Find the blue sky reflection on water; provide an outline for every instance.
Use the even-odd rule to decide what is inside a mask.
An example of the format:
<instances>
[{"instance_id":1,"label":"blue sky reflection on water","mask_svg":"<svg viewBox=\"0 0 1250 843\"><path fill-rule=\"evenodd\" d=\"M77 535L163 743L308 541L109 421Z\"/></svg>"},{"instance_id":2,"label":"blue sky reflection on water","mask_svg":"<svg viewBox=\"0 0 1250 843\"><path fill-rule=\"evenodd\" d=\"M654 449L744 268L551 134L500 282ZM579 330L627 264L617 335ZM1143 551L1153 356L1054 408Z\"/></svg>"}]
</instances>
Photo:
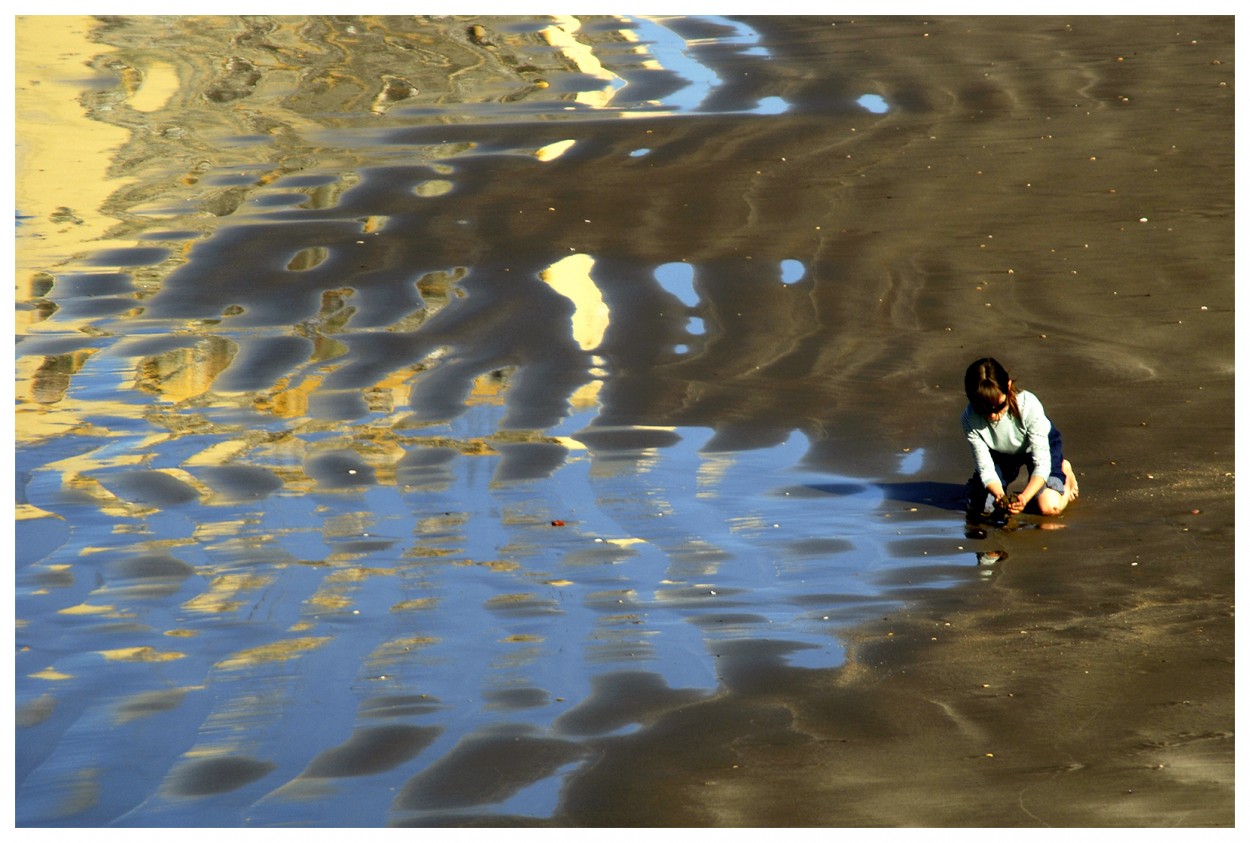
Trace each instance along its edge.
<instances>
[{"instance_id":1,"label":"blue sky reflection on water","mask_svg":"<svg viewBox=\"0 0 1250 843\"><path fill-rule=\"evenodd\" d=\"M666 689L717 693L716 646L729 641L773 641L791 647L783 658L792 666L828 670L845 661L839 630L892 604L890 577L915 563L916 553L893 553L892 542L925 542L934 552L909 580L909 588L942 587L973 575L967 555L957 551L961 521L915 518L893 531L882 527L891 502L871 484L803 468L808 441L798 432L774 447L738 452L707 451L711 428L667 428L667 445L608 449L594 444L597 409L571 413L544 435L565 445L565 457L550 472L519 480L500 480L503 454L458 455L417 482L378 480L335 430L295 432L280 448L253 453L254 468L279 472L304 469L315 484L284 487L257 501L189 498L124 514L78 504L73 538L43 561L79 563L106 534L135 536L102 553L104 582L76 581L75 600L130 613L134 628L109 627L88 648L126 647L148 639L141 629L187 629L184 657L161 669L160 680L189 690L185 708L215 727L183 735L197 757L243 745L291 778L305 765L299 736L311 728L331 743L346 741L361 712L380 695L429 695L434 707L420 722L443 730L422 755L437 760L481 730L504 722L549 734L561 714L592 695L595 678L623 671L654 674ZM90 478L116 490L135 477L125 458L145 448L146 473L182 470L211 485L212 476L192 463L220 434L172 436L144 445L149 424L137 418L98 418L118 435L99 444ZM107 565L149 550L145 535L174 541L170 554L202 573L183 582L173 603L136 601ZM421 435L461 442L493 436L503 425L503 405L475 402L451 422L422 428ZM298 670L266 665L234 666L231 653L282 643L303 629L317 644ZM675 261L654 269L655 281L686 308L700 304L694 266ZM559 776L551 776L498 803L520 814L543 817L555 803ZM156 822L231 822L191 803L156 799L135 816ZM256 590L232 595L239 607L192 611L206 586L233 577L256 578ZM25 491L33 504L68 513L56 470L35 466ZM78 395L108 394L125 385L115 359L103 356L77 380ZM218 425L282 431L280 422L229 404L204 410ZM255 816L267 824L307 813L257 784ZM335 785L345 794L360 790L361 823L386 810L383 797L356 779ZM83 736L94 762L104 767L122 733L112 740ZM315 464L333 458L361 482L336 485ZM51 662L60 671L82 670L94 685L104 676L81 663L90 653ZM60 770L53 764L28 776L27 793L49 786ZM126 700L102 695L98 717L82 719L79 734ZM58 619L34 613L27 631L37 641ZM791 284L805 272L800 261L780 265L780 280ZM529 695L534 702L501 709L496 699L513 692ZM901 458L901 474L920 470L922 451ZM38 690L19 681L19 705ZM706 329L700 318L688 317L692 336ZM250 701L260 687L267 702L259 708ZM318 679L313 698L301 675ZM26 798L23 809L37 812L40 802Z\"/></svg>"},{"instance_id":2,"label":"blue sky reflection on water","mask_svg":"<svg viewBox=\"0 0 1250 843\"><path fill-rule=\"evenodd\" d=\"M661 107L687 112L698 111L722 83L718 74L709 66L699 61L697 53L702 42L698 40L688 41L664 24L665 18L638 17L633 19L638 35L660 65L686 79L688 84L660 100ZM720 16L699 16L700 20L723 27L733 34L722 34L708 42L720 46L736 46L741 54L766 59L769 51L760 43L760 35L745 24ZM754 114L773 115L784 113L790 105L780 96L763 97L749 112Z\"/></svg>"},{"instance_id":3,"label":"blue sky reflection on water","mask_svg":"<svg viewBox=\"0 0 1250 843\"><path fill-rule=\"evenodd\" d=\"M864 94L856 100L859 105L868 111L875 114L883 114L889 111L889 106L886 100L879 95L873 94Z\"/></svg>"},{"instance_id":4,"label":"blue sky reflection on water","mask_svg":"<svg viewBox=\"0 0 1250 843\"><path fill-rule=\"evenodd\" d=\"M794 259L781 260L781 277L782 283L788 285L796 283L804 278L806 274L806 269L802 262Z\"/></svg>"},{"instance_id":5,"label":"blue sky reflection on water","mask_svg":"<svg viewBox=\"0 0 1250 843\"><path fill-rule=\"evenodd\" d=\"M799 433L774 448L732 453L704 452L712 430L682 428L668 447L627 451L573 451L551 477L501 483L493 480L495 457L458 458L443 489L422 490L381 486L305 497L278 496L266 506L259 534L277 534L292 559L332 558L336 547L371 537L380 545L353 564L392 570L392 575L366 579L353 594L352 609L321 618L338 630L321 659L328 674L362 664L356 679L329 683L357 689L312 711L294 697L287 701L289 727L325 720L325 730L337 729L326 716L350 723L358 707L378 693L430 693L441 708L426 721L445 730L425 752L438 759L488 724L506 722L547 733L555 717L591 694L594 677L623 670L655 673L666 687L715 694L719 684L712 652L719 642L748 639L794 644L785 661L796 667L832 668L845 660L838 634L848 594L863 598L862 613L890 606L875 577L889 574L895 562L876 522L884 496L870 486L833 498L820 489L855 482L800 467L808 444ZM447 530L429 536L465 563L396 564L405 546L404 529L414 519L443 519ZM556 805L559 775L514 793L495 809L543 817ZM380 638L433 638L414 658L382 665L370 659ZM299 621L298 580L288 576L267 612L280 626ZM449 425L447 434L461 438L498 423L496 407L479 407ZM501 712L491 701L494 692L531 691L544 703ZM549 434L572 439L593 424L594 412L573 415ZM953 537L949 523L912 522L909 529L943 544ZM436 604L411 616L395 616L390 608L401 598L434 598ZM273 757L292 744L280 729L253 739ZM259 814L272 823L293 809L270 799ZM217 693L222 718L239 709L225 698L228 682ZM273 723L256 717L241 722L242 729L273 729ZM493 573L481 564L494 558L516 564ZM358 529L332 538L326 533L349 523ZM795 550L836 544L836 552Z\"/></svg>"},{"instance_id":6,"label":"blue sky reflection on water","mask_svg":"<svg viewBox=\"0 0 1250 843\"><path fill-rule=\"evenodd\" d=\"M695 274L694 266L683 262L670 262L655 268L654 275L660 286L675 297L687 307L694 307L699 303L700 299L694 284Z\"/></svg>"}]
</instances>

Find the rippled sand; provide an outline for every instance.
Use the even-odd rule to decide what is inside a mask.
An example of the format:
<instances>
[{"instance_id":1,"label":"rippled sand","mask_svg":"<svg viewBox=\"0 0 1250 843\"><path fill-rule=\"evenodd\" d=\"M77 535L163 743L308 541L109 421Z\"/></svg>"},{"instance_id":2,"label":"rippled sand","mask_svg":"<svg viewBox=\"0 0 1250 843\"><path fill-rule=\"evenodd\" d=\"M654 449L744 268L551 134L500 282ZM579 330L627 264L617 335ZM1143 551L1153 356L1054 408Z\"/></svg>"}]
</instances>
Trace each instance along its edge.
<instances>
[{"instance_id":1,"label":"rippled sand","mask_svg":"<svg viewBox=\"0 0 1250 843\"><path fill-rule=\"evenodd\" d=\"M1221 826L1233 824L1233 18L440 18L263 17L17 19L16 816L18 826L642 826ZM970 467L957 428L963 367L990 352L1044 400L1081 478L1082 498L1067 514L983 539L967 538L956 498Z\"/></svg>"}]
</instances>

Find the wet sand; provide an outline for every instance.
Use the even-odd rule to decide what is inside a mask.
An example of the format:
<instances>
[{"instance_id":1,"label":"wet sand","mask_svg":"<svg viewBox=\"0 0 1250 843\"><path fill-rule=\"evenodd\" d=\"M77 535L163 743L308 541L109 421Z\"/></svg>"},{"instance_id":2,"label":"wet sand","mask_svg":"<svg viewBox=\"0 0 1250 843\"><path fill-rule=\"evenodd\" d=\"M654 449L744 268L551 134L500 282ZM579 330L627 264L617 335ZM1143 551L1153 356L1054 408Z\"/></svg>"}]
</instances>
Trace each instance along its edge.
<instances>
[{"instance_id":1,"label":"wet sand","mask_svg":"<svg viewBox=\"0 0 1250 843\"><path fill-rule=\"evenodd\" d=\"M620 21L593 19L539 38L549 20L329 21L104 22L88 106L93 122L129 128L131 141L102 147L110 178L129 178L98 211L52 200L18 231L17 814L19 825L1227 826L1234 824L1234 590L1233 27L1231 18L785 18L665 21L716 76L692 106L681 72L640 63ZM963 368L990 353L1045 402L1080 478L1082 497L1066 515L984 540L966 539L954 497L970 469L958 426ZM132 770L118 756L137 740L147 754ZM606 101L604 67L630 81ZM145 99L143 80L168 80L165 98ZM108 236L81 242L77 215ZM977 566L976 551L1005 550L996 566Z\"/></svg>"}]
</instances>

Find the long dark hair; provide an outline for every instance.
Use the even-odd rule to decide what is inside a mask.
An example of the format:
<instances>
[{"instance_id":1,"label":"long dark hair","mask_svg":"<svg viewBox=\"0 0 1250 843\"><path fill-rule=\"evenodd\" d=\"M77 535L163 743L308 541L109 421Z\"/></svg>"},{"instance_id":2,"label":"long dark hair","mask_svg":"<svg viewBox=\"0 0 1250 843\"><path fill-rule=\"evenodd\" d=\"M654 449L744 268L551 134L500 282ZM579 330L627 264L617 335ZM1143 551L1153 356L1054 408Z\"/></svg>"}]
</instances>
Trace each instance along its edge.
<instances>
[{"instance_id":1,"label":"long dark hair","mask_svg":"<svg viewBox=\"0 0 1250 843\"><path fill-rule=\"evenodd\" d=\"M975 412L986 417L992 414L999 402L998 395L1006 396L1009 412L1019 420L1020 416L1015 386L1004 367L996 359L987 357L978 360L971 364L965 373L965 390L969 401Z\"/></svg>"}]
</instances>

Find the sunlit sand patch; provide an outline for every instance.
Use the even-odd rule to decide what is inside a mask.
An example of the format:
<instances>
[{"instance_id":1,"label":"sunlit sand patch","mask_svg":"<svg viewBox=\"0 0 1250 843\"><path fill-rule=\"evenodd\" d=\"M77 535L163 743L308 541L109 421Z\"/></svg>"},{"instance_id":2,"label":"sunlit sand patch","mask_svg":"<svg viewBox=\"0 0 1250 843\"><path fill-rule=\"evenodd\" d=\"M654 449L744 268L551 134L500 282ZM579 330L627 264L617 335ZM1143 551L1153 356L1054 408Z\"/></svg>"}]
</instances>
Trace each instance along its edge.
<instances>
[{"instance_id":1,"label":"sunlit sand patch","mask_svg":"<svg viewBox=\"0 0 1250 843\"><path fill-rule=\"evenodd\" d=\"M48 408L61 403L67 398L75 377L99 350L92 348L87 348L46 355L24 354L19 360L19 383L29 387L18 394L20 399Z\"/></svg>"},{"instance_id":2,"label":"sunlit sand patch","mask_svg":"<svg viewBox=\"0 0 1250 843\"><path fill-rule=\"evenodd\" d=\"M463 548L457 547L446 548L432 547L425 544L418 544L406 549L403 553L401 558L408 560L426 560L433 564L432 560L441 560L451 556L457 556L464 552Z\"/></svg>"},{"instance_id":3,"label":"sunlit sand patch","mask_svg":"<svg viewBox=\"0 0 1250 843\"><path fill-rule=\"evenodd\" d=\"M143 460L143 453L115 453L108 458L101 458L109 449L96 449L84 454L77 455L45 465L46 469L60 470L64 487L91 500L104 514L125 516L134 514L144 508L136 507L105 487L99 480L85 473L100 469L120 467L124 465L139 465Z\"/></svg>"},{"instance_id":4,"label":"sunlit sand patch","mask_svg":"<svg viewBox=\"0 0 1250 843\"><path fill-rule=\"evenodd\" d=\"M384 568L362 568L358 567L333 571L326 576L325 583L360 583L377 576L393 576L395 571Z\"/></svg>"},{"instance_id":5,"label":"sunlit sand patch","mask_svg":"<svg viewBox=\"0 0 1250 843\"><path fill-rule=\"evenodd\" d=\"M610 606L621 607L622 612L624 608L636 606L638 593L635 588L623 588L610 590L591 592L586 595L586 605L601 608Z\"/></svg>"},{"instance_id":6,"label":"sunlit sand patch","mask_svg":"<svg viewBox=\"0 0 1250 843\"><path fill-rule=\"evenodd\" d=\"M63 681L73 679L74 675L61 672L50 666L35 673L27 674L31 678L40 679L48 681Z\"/></svg>"},{"instance_id":7,"label":"sunlit sand patch","mask_svg":"<svg viewBox=\"0 0 1250 843\"><path fill-rule=\"evenodd\" d=\"M424 365L420 365L404 367L393 372L375 384L371 389L373 396L371 408L375 405L379 405L379 411L390 412L405 406L409 388L412 378L424 369Z\"/></svg>"},{"instance_id":8,"label":"sunlit sand patch","mask_svg":"<svg viewBox=\"0 0 1250 843\"><path fill-rule=\"evenodd\" d=\"M283 662L293 659L322 646L332 640L330 636L296 638L242 650L218 662L215 666L222 669L236 669L263 664Z\"/></svg>"},{"instance_id":9,"label":"sunlit sand patch","mask_svg":"<svg viewBox=\"0 0 1250 843\"><path fill-rule=\"evenodd\" d=\"M534 154L537 159L545 162L554 160L562 155L575 144L575 140L569 139L564 140L552 143L538 149Z\"/></svg>"},{"instance_id":10,"label":"sunlit sand patch","mask_svg":"<svg viewBox=\"0 0 1250 843\"><path fill-rule=\"evenodd\" d=\"M592 365L589 371L590 376L594 379L577 387L569 398L569 405L574 413L599 407L599 394L604 386L604 381L609 375L606 368L606 361L597 354L590 358Z\"/></svg>"},{"instance_id":11,"label":"sunlit sand patch","mask_svg":"<svg viewBox=\"0 0 1250 843\"><path fill-rule=\"evenodd\" d=\"M413 191L416 195L427 198L435 197L447 194L453 190L455 186L452 181L441 179L435 179L421 182L414 186Z\"/></svg>"},{"instance_id":12,"label":"sunlit sand patch","mask_svg":"<svg viewBox=\"0 0 1250 843\"><path fill-rule=\"evenodd\" d=\"M58 614L76 616L104 615L115 618L129 617L130 615L119 612L115 606L109 605L101 605L83 603L58 610Z\"/></svg>"},{"instance_id":13,"label":"sunlit sand patch","mask_svg":"<svg viewBox=\"0 0 1250 843\"><path fill-rule=\"evenodd\" d=\"M510 594L500 595L487 599L484 604L487 608L506 607L525 605L535 601L535 595L528 593L514 593Z\"/></svg>"},{"instance_id":14,"label":"sunlit sand patch","mask_svg":"<svg viewBox=\"0 0 1250 843\"><path fill-rule=\"evenodd\" d=\"M382 74L380 90L375 96L370 110L376 114L385 114L395 103L414 97L420 92L408 79L390 74Z\"/></svg>"},{"instance_id":15,"label":"sunlit sand patch","mask_svg":"<svg viewBox=\"0 0 1250 843\"><path fill-rule=\"evenodd\" d=\"M302 534L307 528L295 527L270 533L252 534L253 520L243 519L240 523L248 526L244 531L222 537L211 527L202 535L197 528L193 535L194 543L203 545L219 563L199 567L199 574L213 578L210 587L227 587L226 583L218 583L218 578L235 577L228 587L248 590L266 585L266 580L248 580L256 574L243 572L263 568L268 571L274 571L291 564L313 564L293 555L280 543L283 536L293 533Z\"/></svg>"},{"instance_id":16,"label":"sunlit sand patch","mask_svg":"<svg viewBox=\"0 0 1250 843\"><path fill-rule=\"evenodd\" d=\"M617 539L603 539L604 542L620 547L625 548L640 544L646 543L646 540L638 538L619 538Z\"/></svg>"},{"instance_id":17,"label":"sunlit sand patch","mask_svg":"<svg viewBox=\"0 0 1250 843\"><path fill-rule=\"evenodd\" d=\"M155 59L149 66L142 71L142 79L138 88L128 99L128 105L136 110L147 113L154 112L162 108L179 89L180 83L176 70L172 65Z\"/></svg>"},{"instance_id":18,"label":"sunlit sand patch","mask_svg":"<svg viewBox=\"0 0 1250 843\"><path fill-rule=\"evenodd\" d=\"M486 372L475 378L473 386L466 400L466 404L470 406L503 406L506 402L505 392L507 384L506 378L498 377L492 372Z\"/></svg>"},{"instance_id":19,"label":"sunlit sand patch","mask_svg":"<svg viewBox=\"0 0 1250 843\"><path fill-rule=\"evenodd\" d=\"M329 258L329 251L326 247L316 246L303 249L296 253L288 263L286 268L290 271L306 271L314 268Z\"/></svg>"},{"instance_id":20,"label":"sunlit sand patch","mask_svg":"<svg viewBox=\"0 0 1250 843\"><path fill-rule=\"evenodd\" d=\"M140 646L96 651L108 661L133 662L163 662L177 660L186 657L185 654L173 651L159 651L149 646Z\"/></svg>"},{"instance_id":21,"label":"sunlit sand patch","mask_svg":"<svg viewBox=\"0 0 1250 843\"><path fill-rule=\"evenodd\" d=\"M15 18L17 135L15 184L17 210L30 218L20 227L16 253L18 270L41 268L56 263L66 255L96 246L116 221L96 213L128 181L112 177L114 158L131 134L128 130L92 119L79 102L85 74L84 58L108 53L111 49L89 38L89 34L99 23L89 16L23 15ZM58 206L72 205L80 224L69 227L51 221ZM42 85L30 85L32 79L44 80ZM20 236L27 233L47 236Z\"/></svg>"},{"instance_id":22,"label":"sunlit sand patch","mask_svg":"<svg viewBox=\"0 0 1250 843\"><path fill-rule=\"evenodd\" d=\"M15 336L25 336L37 333L41 325L56 316L59 306L49 299L43 283L51 279L46 273L34 272L27 275L25 279L21 278L16 279L14 301L16 308L14 315Z\"/></svg>"},{"instance_id":23,"label":"sunlit sand patch","mask_svg":"<svg viewBox=\"0 0 1250 843\"><path fill-rule=\"evenodd\" d=\"M357 589L359 584L375 576L387 576L395 574L393 570L374 568L345 568L330 572L324 579L320 588L306 600L306 605L316 610L331 611L349 608L354 602L352 595ZM349 562L362 554L332 554L325 560L330 564Z\"/></svg>"},{"instance_id":24,"label":"sunlit sand patch","mask_svg":"<svg viewBox=\"0 0 1250 843\"><path fill-rule=\"evenodd\" d=\"M93 431L106 432L86 419L110 412L123 415L130 411L122 402L86 401L75 397L71 390L72 385L98 349L85 349L65 355L27 355L19 357L15 364L15 435L18 442L32 442L71 434L90 435Z\"/></svg>"},{"instance_id":25,"label":"sunlit sand patch","mask_svg":"<svg viewBox=\"0 0 1250 843\"><path fill-rule=\"evenodd\" d=\"M200 495L198 480L194 487L168 472L151 470L137 470L106 477L107 481L118 488L117 493L107 488L96 478L74 473L63 480L64 487L92 500L101 513L117 518L140 518L158 512L164 506L189 502ZM135 526L122 524L117 527L117 531L125 531Z\"/></svg>"},{"instance_id":26,"label":"sunlit sand patch","mask_svg":"<svg viewBox=\"0 0 1250 843\"><path fill-rule=\"evenodd\" d=\"M340 539L345 538L353 538L368 534L374 521L372 513L357 511L344 511L329 516L323 521L322 532L328 538Z\"/></svg>"},{"instance_id":27,"label":"sunlit sand patch","mask_svg":"<svg viewBox=\"0 0 1250 843\"><path fill-rule=\"evenodd\" d=\"M162 400L176 404L199 396L209 391L218 375L230 365L237 350L237 344L219 337L204 337L191 346L173 349L142 359L135 368L133 388L158 396Z\"/></svg>"},{"instance_id":28,"label":"sunlit sand patch","mask_svg":"<svg viewBox=\"0 0 1250 843\"><path fill-rule=\"evenodd\" d=\"M311 803L324 799L330 799L337 795L339 791L334 779L329 777L311 777L304 774L285 783L268 794L267 799L280 799L295 802Z\"/></svg>"},{"instance_id":29,"label":"sunlit sand patch","mask_svg":"<svg viewBox=\"0 0 1250 843\"><path fill-rule=\"evenodd\" d=\"M436 608L440 601L436 598L419 598L399 602L390 607L390 612L402 612L426 610Z\"/></svg>"},{"instance_id":30,"label":"sunlit sand patch","mask_svg":"<svg viewBox=\"0 0 1250 843\"><path fill-rule=\"evenodd\" d=\"M468 514L460 512L449 512L443 515L435 515L420 519L417 523L417 535L456 534L469 520Z\"/></svg>"},{"instance_id":31,"label":"sunlit sand patch","mask_svg":"<svg viewBox=\"0 0 1250 843\"><path fill-rule=\"evenodd\" d=\"M581 72L604 81L604 88L596 91L583 91L575 96L576 103L598 109L605 109L625 85L625 80L604 67L591 46L582 44L572 35L580 25L573 21L571 26L566 24L570 19L561 15L560 22L543 32L547 42L562 52ZM647 70L665 70L664 66L657 60L649 45L642 44L635 30L626 25L614 32L623 41L634 44L631 52L640 57L635 60L636 65ZM675 114L672 110L656 110L617 110L615 114L624 118L653 118L658 115ZM656 100L651 100L648 106L659 106ZM622 23L628 19L621 18Z\"/></svg>"},{"instance_id":32,"label":"sunlit sand patch","mask_svg":"<svg viewBox=\"0 0 1250 843\"><path fill-rule=\"evenodd\" d=\"M469 565L476 565L497 572L509 572L519 570L521 566L519 563L509 560L490 560L479 562L474 562L466 560L464 564Z\"/></svg>"},{"instance_id":33,"label":"sunlit sand patch","mask_svg":"<svg viewBox=\"0 0 1250 843\"><path fill-rule=\"evenodd\" d=\"M185 466L210 466L215 467L229 464L232 459L239 456L251 447L253 443L244 438L225 439L211 445L183 460L181 464Z\"/></svg>"},{"instance_id":34,"label":"sunlit sand patch","mask_svg":"<svg viewBox=\"0 0 1250 843\"><path fill-rule=\"evenodd\" d=\"M605 108L625 82L618 75L606 69L595 54L592 47L579 41L575 34L582 26L574 16L558 15L553 24L542 30L541 35L552 46L563 54L583 73L603 81L605 88L595 91L581 91L576 94L575 102L597 108Z\"/></svg>"},{"instance_id":35,"label":"sunlit sand patch","mask_svg":"<svg viewBox=\"0 0 1250 843\"><path fill-rule=\"evenodd\" d=\"M86 546L79 553L84 557L95 553L106 552L128 551L137 554L155 554L159 555L166 551L193 546L198 543L196 539L184 537L180 538L152 539L148 538L141 539L130 545L110 544L103 546Z\"/></svg>"},{"instance_id":36,"label":"sunlit sand patch","mask_svg":"<svg viewBox=\"0 0 1250 843\"><path fill-rule=\"evenodd\" d=\"M60 516L42 509L34 505L27 503L16 504L15 511L15 521L31 520L39 518L52 518L63 521L64 519Z\"/></svg>"},{"instance_id":37,"label":"sunlit sand patch","mask_svg":"<svg viewBox=\"0 0 1250 843\"><path fill-rule=\"evenodd\" d=\"M350 564L368 554L365 553L353 551L336 551L329 554L324 558L325 564L332 566L338 566Z\"/></svg>"},{"instance_id":38,"label":"sunlit sand patch","mask_svg":"<svg viewBox=\"0 0 1250 843\"><path fill-rule=\"evenodd\" d=\"M244 593L257 590L266 586L273 580L273 576L250 574L225 574L214 578L211 582L207 591L182 604L182 608L188 611L217 614L230 612L240 607L243 602L241 597Z\"/></svg>"},{"instance_id":39,"label":"sunlit sand patch","mask_svg":"<svg viewBox=\"0 0 1250 843\"><path fill-rule=\"evenodd\" d=\"M56 563L52 564L47 564L40 566L45 570L53 574L62 574L71 571L73 567L72 565L64 563Z\"/></svg>"},{"instance_id":40,"label":"sunlit sand patch","mask_svg":"<svg viewBox=\"0 0 1250 843\"><path fill-rule=\"evenodd\" d=\"M374 667L392 665L396 661L404 658L416 652L440 643L441 639L437 637L415 635L393 639L382 644L372 651L366 658L366 663Z\"/></svg>"},{"instance_id":41,"label":"sunlit sand patch","mask_svg":"<svg viewBox=\"0 0 1250 843\"><path fill-rule=\"evenodd\" d=\"M352 598L344 594L336 592L320 592L310 597L306 602L307 605L321 611L334 611L349 608L353 603Z\"/></svg>"},{"instance_id":42,"label":"sunlit sand patch","mask_svg":"<svg viewBox=\"0 0 1250 843\"><path fill-rule=\"evenodd\" d=\"M575 308L572 318L572 332L574 340L586 351L591 351L601 344L610 320L610 313L600 290L590 274L596 261L587 254L575 254L564 258L542 271L539 277L558 293L571 301Z\"/></svg>"},{"instance_id":43,"label":"sunlit sand patch","mask_svg":"<svg viewBox=\"0 0 1250 843\"><path fill-rule=\"evenodd\" d=\"M289 387L290 378L282 378L275 385L274 391L267 397L258 398L256 404L257 410L266 411L280 418L300 418L308 415L309 398L320 388L324 377L316 374L305 377L297 386Z\"/></svg>"},{"instance_id":44,"label":"sunlit sand patch","mask_svg":"<svg viewBox=\"0 0 1250 843\"><path fill-rule=\"evenodd\" d=\"M649 48L641 43L641 39L635 30L626 26L617 31L621 38L636 45L633 49L635 53L643 57L638 62L641 67L650 70L660 70L664 69L660 62L653 56Z\"/></svg>"}]
</instances>

